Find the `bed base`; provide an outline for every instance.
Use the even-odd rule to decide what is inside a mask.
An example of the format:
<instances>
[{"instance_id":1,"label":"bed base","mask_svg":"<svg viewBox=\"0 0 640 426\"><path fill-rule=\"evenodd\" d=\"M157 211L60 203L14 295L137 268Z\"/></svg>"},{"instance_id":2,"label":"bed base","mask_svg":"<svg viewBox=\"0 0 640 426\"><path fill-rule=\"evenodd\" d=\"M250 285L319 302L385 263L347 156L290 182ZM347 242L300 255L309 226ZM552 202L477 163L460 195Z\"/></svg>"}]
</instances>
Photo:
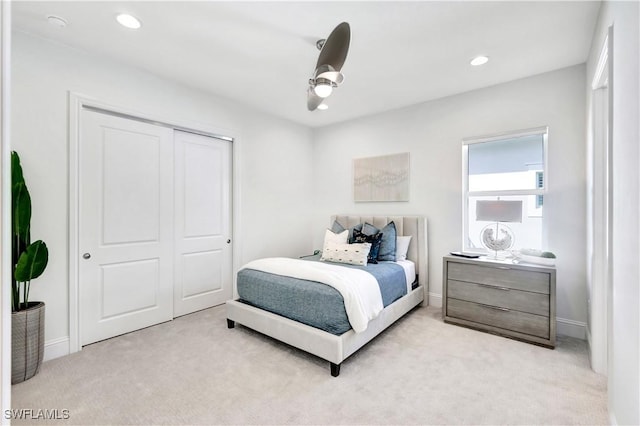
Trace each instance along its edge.
<instances>
[{"instance_id":1,"label":"bed base","mask_svg":"<svg viewBox=\"0 0 640 426\"><path fill-rule=\"evenodd\" d=\"M336 364L332 362L330 362L330 371L332 376L334 377L338 377L340 373L340 370L341 364ZM227 327L230 329L235 328L235 321L231 320L227 318Z\"/></svg>"},{"instance_id":2,"label":"bed base","mask_svg":"<svg viewBox=\"0 0 640 426\"><path fill-rule=\"evenodd\" d=\"M267 311L265 311L237 300L231 300L226 303L228 328L234 328L236 322L244 326L329 361L331 374L334 378L339 375L342 362L400 318L420 304L425 300L425 293L423 285L418 287L385 308L376 319L372 320L365 331L358 333L350 330L338 336Z\"/></svg>"}]
</instances>

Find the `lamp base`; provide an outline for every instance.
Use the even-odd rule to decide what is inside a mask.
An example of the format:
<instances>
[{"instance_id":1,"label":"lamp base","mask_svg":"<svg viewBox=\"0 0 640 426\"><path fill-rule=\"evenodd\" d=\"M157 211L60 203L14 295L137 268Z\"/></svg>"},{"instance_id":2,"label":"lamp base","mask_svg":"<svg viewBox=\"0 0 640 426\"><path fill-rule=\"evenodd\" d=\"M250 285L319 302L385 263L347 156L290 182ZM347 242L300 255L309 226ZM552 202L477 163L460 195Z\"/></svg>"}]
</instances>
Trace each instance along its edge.
<instances>
[{"instance_id":1,"label":"lamp base","mask_svg":"<svg viewBox=\"0 0 640 426\"><path fill-rule=\"evenodd\" d=\"M503 252L493 252L495 253L488 254L482 257L488 260L504 261L508 259L508 255Z\"/></svg>"},{"instance_id":2,"label":"lamp base","mask_svg":"<svg viewBox=\"0 0 640 426\"><path fill-rule=\"evenodd\" d=\"M507 226L498 222L491 224L484 227L481 232L481 240L483 244L490 252L494 252L494 254L487 257L498 260L505 260L503 255L501 259L499 252L503 252L509 250L513 245L515 241L515 237L512 230Z\"/></svg>"}]
</instances>

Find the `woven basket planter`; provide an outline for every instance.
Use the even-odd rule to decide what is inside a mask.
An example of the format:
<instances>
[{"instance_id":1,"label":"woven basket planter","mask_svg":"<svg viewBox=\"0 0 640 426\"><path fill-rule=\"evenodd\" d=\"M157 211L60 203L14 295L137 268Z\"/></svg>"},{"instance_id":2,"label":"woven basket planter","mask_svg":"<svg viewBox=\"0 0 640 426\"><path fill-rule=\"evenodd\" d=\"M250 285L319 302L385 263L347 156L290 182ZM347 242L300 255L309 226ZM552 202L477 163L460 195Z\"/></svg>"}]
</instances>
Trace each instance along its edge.
<instances>
[{"instance_id":1,"label":"woven basket planter","mask_svg":"<svg viewBox=\"0 0 640 426\"><path fill-rule=\"evenodd\" d=\"M41 366L44 352L44 346L45 306L44 302L30 302L27 309L12 313L12 384L19 383L29 379L38 373Z\"/></svg>"}]
</instances>

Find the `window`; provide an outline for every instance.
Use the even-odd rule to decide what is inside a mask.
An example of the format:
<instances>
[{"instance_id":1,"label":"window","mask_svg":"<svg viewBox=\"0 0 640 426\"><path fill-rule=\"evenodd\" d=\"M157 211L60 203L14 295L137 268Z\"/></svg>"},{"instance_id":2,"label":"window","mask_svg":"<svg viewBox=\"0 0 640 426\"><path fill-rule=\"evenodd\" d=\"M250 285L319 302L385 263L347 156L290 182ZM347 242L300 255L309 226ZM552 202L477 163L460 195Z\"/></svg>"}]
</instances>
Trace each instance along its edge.
<instances>
[{"instance_id":1,"label":"window","mask_svg":"<svg viewBox=\"0 0 640 426\"><path fill-rule=\"evenodd\" d=\"M512 249L527 248L543 248L544 223L543 206L543 199L548 183L546 171L547 128L540 128L491 137L475 138L463 140L463 250L474 252L485 252L481 239L481 233L484 227L491 223L476 219L476 202L482 200L505 200L522 201L522 221L507 223L515 238Z\"/></svg>"}]
</instances>

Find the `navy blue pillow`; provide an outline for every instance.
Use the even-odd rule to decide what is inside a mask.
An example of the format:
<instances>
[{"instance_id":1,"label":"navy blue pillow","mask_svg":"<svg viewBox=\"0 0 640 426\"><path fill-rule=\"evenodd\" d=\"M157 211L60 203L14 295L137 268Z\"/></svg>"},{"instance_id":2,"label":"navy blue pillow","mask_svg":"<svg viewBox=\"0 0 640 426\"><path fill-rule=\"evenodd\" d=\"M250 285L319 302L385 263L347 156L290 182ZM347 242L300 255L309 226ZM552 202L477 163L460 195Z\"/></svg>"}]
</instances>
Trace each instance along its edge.
<instances>
[{"instance_id":1,"label":"navy blue pillow","mask_svg":"<svg viewBox=\"0 0 640 426\"><path fill-rule=\"evenodd\" d=\"M368 263L378 264L377 260L379 256L379 252L381 244L383 238L383 234L379 232L374 235L365 235L361 230L354 229L353 231L354 243L370 243L371 246L368 257Z\"/></svg>"},{"instance_id":2,"label":"navy blue pillow","mask_svg":"<svg viewBox=\"0 0 640 426\"><path fill-rule=\"evenodd\" d=\"M362 231L363 225L364 224L358 224L354 226L349 228L348 243L350 243L350 244L355 242L353 234L354 234L354 231Z\"/></svg>"}]
</instances>

